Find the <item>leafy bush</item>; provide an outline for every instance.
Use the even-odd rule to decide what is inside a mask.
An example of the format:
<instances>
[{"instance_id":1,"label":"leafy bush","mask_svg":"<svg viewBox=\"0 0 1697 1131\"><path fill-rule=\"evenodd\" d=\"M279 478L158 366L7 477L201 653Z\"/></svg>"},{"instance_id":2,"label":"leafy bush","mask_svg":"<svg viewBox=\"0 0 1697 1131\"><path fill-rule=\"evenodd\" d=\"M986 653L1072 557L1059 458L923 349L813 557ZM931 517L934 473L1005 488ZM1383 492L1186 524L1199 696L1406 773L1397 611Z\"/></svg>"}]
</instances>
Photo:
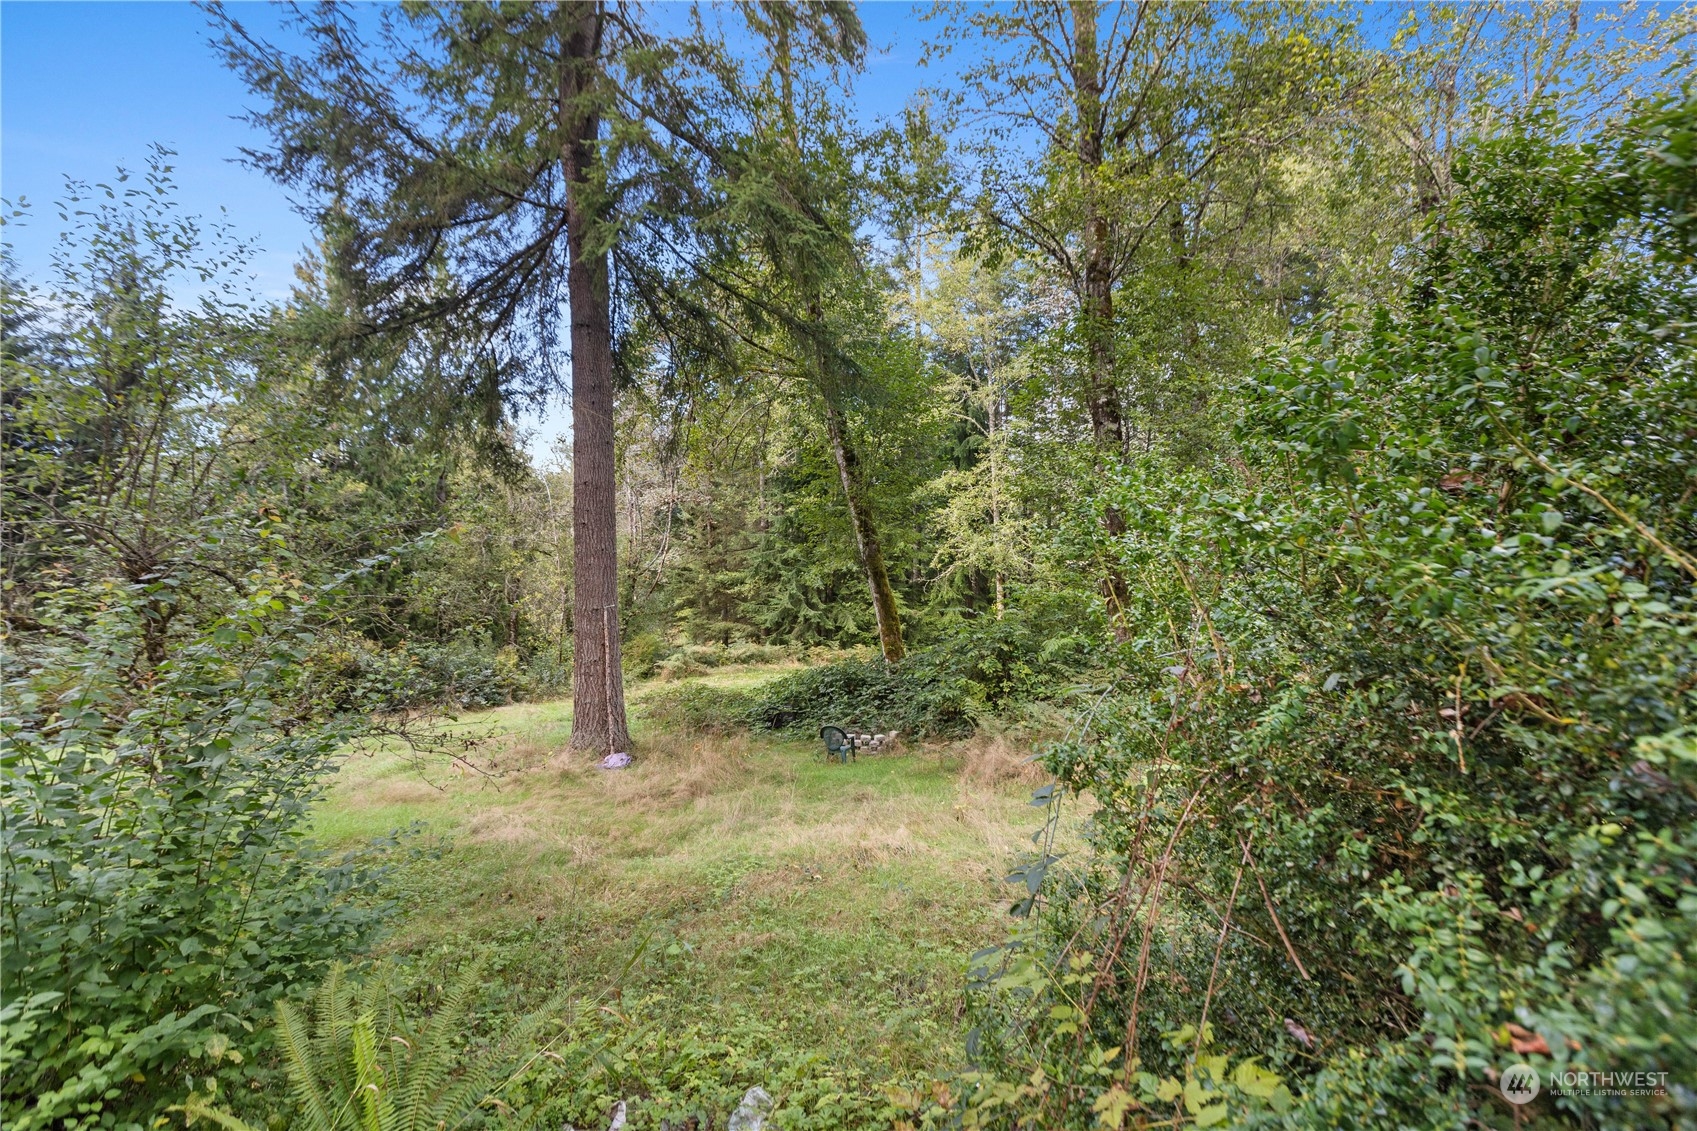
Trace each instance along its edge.
<instances>
[{"instance_id":1,"label":"leafy bush","mask_svg":"<svg viewBox=\"0 0 1697 1131\"><path fill-rule=\"evenodd\" d=\"M1056 696L1090 663L1091 647L1086 637L1063 629L1065 601L1046 604L1039 599L1032 602L1038 612L1013 610L1003 619L982 618L957 626L939 643L915 651L897 665L876 658L851 658L818 665L779 679L762 690L746 716L751 724L769 729L811 730L826 724L881 731L898 730L911 738L960 737L972 733L981 714Z\"/></svg>"},{"instance_id":2,"label":"leafy bush","mask_svg":"<svg viewBox=\"0 0 1697 1131\"><path fill-rule=\"evenodd\" d=\"M1001 619L984 616L957 624L939 642L921 653L968 685L971 694L991 710L1003 711L1018 704L1041 702L1063 697L1070 684L1099 664L1091 629L1100 615L1094 600L1086 607L1070 595L1030 592Z\"/></svg>"},{"instance_id":3,"label":"leafy bush","mask_svg":"<svg viewBox=\"0 0 1697 1131\"><path fill-rule=\"evenodd\" d=\"M0 963L0 1034L5 1072L0 1110L9 1128L132 1126L148 1122L200 1056L219 1059L236 1046L254 1047L245 1019L262 1015L282 993L316 980L326 964L369 939L381 911L368 899L378 875L362 856L328 859L306 842L307 811L350 727L304 724L278 708L288 701L289 674L312 644L299 616L304 595L286 574L254 572L246 580L246 597L137 681L134 666L149 594L111 583L82 612L73 596L38 603L60 640L7 658L6 715L0 726L5 888L0 903L8 937Z\"/></svg>"},{"instance_id":4,"label":"leafy bush","mask_svg":"<svg viewBox=\"0 0 1697 1131\"><path fill-rule=\"evenodd\" d=\"M1288 1114L1231 1109L1248 1125L1398 1127L1508 1126L1526 1116L1582 1126L1683 1126L1697 1113L1697 975L1687 959L1697 945L1697 525L1690 482L1697 449L1692 230L1680 213L1692 196L1697 99L1649 109L1615 137L1577 145L1526 132L1476 147L1457 168L1462 191L1442 221L1406 309L1331 327L1269 364L1242 403L1241 462L1188 470L1152 458L1133 464L1104 500L1125 519L1127 535L1102 546L1134 578L1120 688L1078 739L1054 746L1047 759L1068 787L1094 795L1094 853L1085 867L1064 871L1046 854L1021 871L1046 902L979 1003L980 1101L1057 1126L1096 1125L1114 1085L1089 1066L1109 1049L1156 1077L1181 1072L1197 1054L1161 1035L1206 1018L1227 1051L1261 1057L1299 1093ZM1549 1093L1549 1072L1665 1072L1663 1094ZM1545 1095L1515 1111L1495 1089L1504 1069L1523 1060L1544 1075ZM1176 1093L1119 1105L1114 1120L1195 1114Z\"/></svg>"},{"instance_id":5,"label":"leafy bush","mask_svg":"<svg viewBox=\"0 0 1697 1131\"><path fill-rule=\"evenodd\" d=\"M779 662L785 659L789 653L783 646L769 645L750 642L741 642L725 646L721 665L732 665L764 664Z\"/></svg>"},{"instance_id":6,"label":"leafy bush","mask_svg":"<svg viewBox=\"0 0 1697 1131\"><path fill-rule=\"evenodd\" d=\"M665 642L655 633L638 633L623 643L621 650L621 661L625 675L629 678L643 679L653 674L665 648Z\"/></svg>"},{"instance_id":7,"label":"leafy bush","mask_svg":"<svg viewBox=\"0 0 1697 1131\"><path fill-rule=\"evenodd\" d=\"M556 651L545 651L534 654L525 669L523 684L518 685L526 688L525 698L542 698L569 693L571 686L571 661L568 655L563 660Z\"/></svg>"},{"instance_id":8,"label":"leafy bush","mask_svg":"<svg viewBox=\"0 0 1697 1131\"><path fill-rule=\"evenodd\" d=\"M690 731L708 733L723 733L741 730L749 726L750 714L757 700L750 693L689 683L653 695L644 702L644 712L654 721L669 731Z\"/></svg>"},{"instance_id":9,"label":"leafy bush","mask_svg":"<svg viewBox=\"0 0 1697 1131\"><path fill-rule=\"evenodd\" d=\"M425 700L412 705L451 704L467 709L478 709L504 705L527 698L533 690L513 648L504 648L491 652L463 644L436 647L414 644L406 649L424 676Z\"/></svg>"},{"instance_id":10,"label":"leafy bush","mask_svg":"<svg viewBox=\"0 0 1697 1131\"><path fill-rule=\"evenodd\" d=\"M701 674L718 667L724 666L778 662L790 655L790 651L780 646L745 642L729 644L713 643L687 645L658 661L653 668L662 679L676 679Z\"/></svg>"},{"instance_id":11,"label":"leafy bush","mask_svg":"<svg viewBox=\"0 0 1697 1131\"><path fill-rule=\"evenodd\" d=\"M510 648L494 651L466 641L444 644L410 643L386 650L359 636L333 637L309 655L299 675L300 694L315 711L391 713L437 707L473 710L503 705L528 698L537 688L536 678L520 664L516 651Z\"/></svg>"},{"instance_id":12,"label":"leafy bush","mask_svg":"<svg viewBox=\"0 0 1697 1131\"><path fill-rule=\"evenodd\" d=\"M969 680L945 648L915 652L899 664L889 664L880 658L851 659L809 668L776 680L762 689L748 715L752 724L769 729L813 730L824 724L883 731L896 730L911 738L963 736L972 732L979 704L974 698Z\"/></svg>"}]
</instances>

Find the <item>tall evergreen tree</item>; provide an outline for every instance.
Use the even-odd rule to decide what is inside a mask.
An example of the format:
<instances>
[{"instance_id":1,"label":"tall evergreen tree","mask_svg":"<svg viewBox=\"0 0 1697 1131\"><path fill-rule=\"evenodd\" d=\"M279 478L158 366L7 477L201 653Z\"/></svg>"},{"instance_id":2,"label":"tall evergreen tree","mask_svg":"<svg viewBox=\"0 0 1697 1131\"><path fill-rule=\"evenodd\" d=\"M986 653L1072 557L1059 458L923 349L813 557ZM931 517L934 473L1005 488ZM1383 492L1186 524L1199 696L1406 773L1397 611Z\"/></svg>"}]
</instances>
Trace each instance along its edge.
<instances>
[{"instance_id":1,"label":"tall evergreen tree","mask_svg":"<svg viewBox=\"0 0 1697 1131\"><path fill-rule=\"evenodd\" d=\"M307 193L312 211L331 239L342 308L335 342L362 356L383 358L385 371L472 393L539 396L552 386L562 349L569 358L573 425L574 655L574 749L599 750L629 746L620 671L613 405L624 313L657 300L665 275L687 269L693 236L678 220L708 210L715 162L733 134L717 85L734 72L718 39L694 11L667 34L634 3L413 4L372 14L336 5L294 10L293 25L313 50L293 55L251 34L222 5L212 8L227 61L269 105L252 116L275 140L271 149L248 158L280 181ZM780 24L830 56L856 49L859 27L845 5L817 5ZM557 322L562 298L571 312L563 341ZM756 35L772 22L747 8Z\"/></svg>"},{"instance_id":2,"label":"tall evergreen tree","mask_svg":"<svg viewBox=\"0 0 1697 1131\"><path fill-rule=\"evenodd\" d=\"M742 318L769 331L760 345L784 376L799 379L817 413L838 478L884 657L893 662L906 655L901 619L886 557L886 541L873 510L866 460L853 433L850 411L876 381L856 353L854 340L883 332L881 302L857 237L857 225L869 218L864 204L872 186L858 165L860 137L842 118L824 78L837 60L819 55L802 31L801 6L761 3L750 19L769 44L765 68L735 85L736 97L752 125L742 144L725 155L727 209L709 225L725 276L743 278L735 293Z\"/></svg>"}]
</instances>

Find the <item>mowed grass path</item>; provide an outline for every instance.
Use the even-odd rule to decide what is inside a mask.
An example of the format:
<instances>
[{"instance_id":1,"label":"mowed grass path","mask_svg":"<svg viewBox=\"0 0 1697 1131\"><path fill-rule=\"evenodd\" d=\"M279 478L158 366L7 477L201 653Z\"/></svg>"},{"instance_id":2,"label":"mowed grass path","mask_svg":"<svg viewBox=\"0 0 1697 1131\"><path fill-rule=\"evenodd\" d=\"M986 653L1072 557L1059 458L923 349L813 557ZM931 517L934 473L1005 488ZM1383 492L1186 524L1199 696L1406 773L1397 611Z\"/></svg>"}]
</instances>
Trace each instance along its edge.
<instances>
[{"instance_id":1,"label":"mowed grass path","mask_svg":"<svg viewBox=\"0 0 1697 1131\"><path fill-rule=\"evenodd\" d=\"M992 738L871 755L849 766L825 763L817 744L756 736L665 733L645 708L671 685L649 684L631 693L636 763L620 772L596 769L593 757L568 754L569 702L522 704L469 716L455 725L492 735L474 755L495 777L437 766L427 774L398 751L356 756L347 764L316 819L321 842L349 845L422 820L443 849L401 865L395 885L403 910L383 949L439 973L481 956L493 995L515 1014L562 993L620 1024L666 1032L733 1033L751 1022L780 1037L783 1057L818 1054L824 1063L858 1065L868 1087L950 1071L962 1061L964 970L971 951L1006 939L1011 890L1002 878L1043 817L1029 802L1032 786L1045 780L1022 745ZM774 675L779 668L717 672L704 682L749 684ZM740 1074L757 1082L763 1067L754 1062Z\"/></svg>"}]
</instances>

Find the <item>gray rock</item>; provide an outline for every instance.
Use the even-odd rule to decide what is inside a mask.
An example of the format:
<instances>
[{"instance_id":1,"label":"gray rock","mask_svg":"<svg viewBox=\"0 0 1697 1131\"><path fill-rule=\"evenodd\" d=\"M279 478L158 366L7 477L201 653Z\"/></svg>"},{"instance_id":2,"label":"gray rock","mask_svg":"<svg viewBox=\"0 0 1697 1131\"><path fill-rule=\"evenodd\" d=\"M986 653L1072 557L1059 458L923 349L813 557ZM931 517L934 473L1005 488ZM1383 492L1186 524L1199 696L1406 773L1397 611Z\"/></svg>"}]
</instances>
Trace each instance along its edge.
<instances>
[{"instance_id":1,"label":"gray rock","mask_svg":"<svg viewBox=\"0 0 1697 1131\"><path fill-rule=\"evenodd\" d=\"M747 1090L740 1104L731 1115L727 1125L727 1131L762 1131L774 1105L774 1101L764 1089L757 1085Z\"/></svg>"}]
</instances>

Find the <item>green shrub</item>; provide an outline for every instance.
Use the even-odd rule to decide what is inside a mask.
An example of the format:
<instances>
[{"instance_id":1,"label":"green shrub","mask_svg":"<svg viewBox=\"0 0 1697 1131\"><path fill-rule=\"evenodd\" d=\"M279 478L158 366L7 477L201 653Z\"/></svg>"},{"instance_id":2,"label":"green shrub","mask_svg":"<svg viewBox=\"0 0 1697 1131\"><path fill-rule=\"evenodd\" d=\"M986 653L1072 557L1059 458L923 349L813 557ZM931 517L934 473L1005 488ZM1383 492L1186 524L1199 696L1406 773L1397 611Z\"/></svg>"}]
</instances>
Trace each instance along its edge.
<instances>
[{"instance_id":1,"label":"green shrub","mask_svg":"<svg viewBox=\"0 0 1697 1131\"><path fill-rule=\"evenodd\" d=\"M567 656L562 659L559 653L552 649L534 654L525 670L524 682L528 687L527 698L544 698L570 693L572 674L571 658Z\"/></svg>"},{"instance_id":2,"label":"green shrub","mask_svg":"<svg viewBox=\"0 0 1697 1131\"><path fill-rule=\"evenodd\" d=\"M972 684L946 649L931 649L913 653L899 664L889 664L880 658L852 659L805 669L780 678L761 690L748 714L751 723L764 728L811 731L828 724L864 730L899 731L909 738L960 737L971 733L981 703L974 698Z\"/></svg>"},{"instance_id":3,"label":"green shrub","mask_svg":"<svg viewBox=\"0 0 1697 1131\"><path fill-rule=\"evenodd\" d=\"M725 733L747 729L755 699L747 692L718 688L692 683L687 683L652 695L644 701L643 709L650 719L669 731L690 731L706 733Z\"/></svg>"},{"instance_id":4,"label":"green shrub","mask_svg":"<svg viewBox=\"0 0 1697 1131\"><path fill-rule=\"evenodd\" d=\"M77 615L69 602L41 602L62 636L7 659L6 716L0 723L4 887L0 908L8 938L0 959L0 1113L9 1129L145 1125L175 1095L200 1058L238 1063L257 1046L243 1020L264 1014L282 993L316 980L327 964L370 938L382 912L369 899L378 876L364 857L327 858L306 841L308 809L336 752L359 725L312 725L285 712L292 672L312 643L297 614L301 595L285 576L255 572L246 579L247 596L137 682L133 667L146 595L116 584L106 585L95 612Z\"/></svg>"},{"instance_id":5,"label":"green shrub","mask_svg":"<svg viewBox=\"0 0 1697 1131\"><path fill-rule=\"evenodd\" d=\"M710 669L698 663L692 662L681 657L674 657L661 661L657 666L655 675L662 681L673 681L706 674Z\"/></svg>"},{"instance_id":6,"label":"green shrub","mask_svg":"<svg viewBox=\"0 0 1697 1131\"><path fill-rule=\"evenodd\" d=\"M1061 699L1081 676L1100 664L1095 645L1100 627L1099 601L1082 602L1071 595L1035 591L1020 594L1020 600L1000 619L985 616L955 624L936 644L916 654L965 682L973 696L998 713L1017 704Z\"/></svg>"},{"instance_id":7,"label":"green shrub","mask_svg":"<svg viewBox=\"0 0 1697 1131\"><path fill-rule=\"evenodd\" d=\"M1083 633L1066 630L1081 620L1065 601L1045 602L1039 597L1033 603L1037 611L1012 611L1003 619L980 618L955 627L937 644L916 650L896 665L876 657L837 659L782 677L762 690L747 716L750 723L764 728L810 730L829 724L863 730L898 731L913 738L960 737L972 733L981 714L1058 696L1092 661L1092 645Z\"/></svg>"},{"instance_id":8,"label":"green shrub","mask_svg":"<svg viewBox=\"0 0 1697 1131\"><path fill-rule=\"evenodd\" d=\"M1525 131L1474 148L1457 167L1460 187L1404 310L1379 310L1365 326L1336 324L1270 361L1243 399L1238 458L1204 470L1139 458L1100 502L1125 519L1126 535L1096 546L1133 579L1116 691L1046 758L1068 788L1093 795L1092 856L1075 869L1046 854L1020 869L1038 913L1010 953L981 956L989 978L977 1000L978 1098L1002 1120L1093 1127L1114 1087L1090 1059L1111 1049L1157 1077L1181 1073L1197 1054L1162 1037L1206 1015L1224 1052L1260 1057L1298 1093L1286 1114L1231 1107L1244 1125L1309 1126L1686 1126L1697 1116L1697 968L1697 556L1691 478L1697 455L1691 232L1676 203L1691 199L1697 100L1651 109L1612 139L1576 145ZM1663 1094L1549 1093L1550 1072L1665 1073ZM1504 1069L1524 1060L1544 1077L1545 1096L1515 1110L1495 1088ZM1117 1109L1153 1121L1192 1111L1171 1095Z\"/></svg>"},{"instance_id":9,"label":"green shrub","mask_svg":"<svg viewBox=\"0 0 1697 1131\"><path fill-rule=\"evenodd\" d=\"M657 662L650 668L664 680L679 679L702 674L722 666L773 663L784 659L791 653L781 646L745 642L741 643L725 644L713 643L685 645Z\"/></svg>"},{"instance_id":10,"label":"green shrub","mask_svg":"<svg viewBox=\"0 0 1697 1131\"><path fill-rule=\"evenodd\" d=\"M621 662L627 678L642 679L653 674L665 648L665 642L655 633L640 633L623 642L621 650Z\"/></svg>"},{"instance_id":11,"label":"green shrub","mask_svg":"<svg viewBox=\"0 0 1697 1131\"><path fill-rule=\"evenodd\" d=\"M465 640L441 644L413 642L386 650L361 637L341 636L329 639L309 655L299 674L300 696L316 711L388 713L433 708L477 710L529 699L538 689L537 679L521 663L514 648L494 650ZM564 673L545 667L544 676L569 683L569 665Z\"/></svg>"},{"instance_id":12,"label":"green shrub","mask_svg":"<svg viewBox=\"0 0 1697 1131\"><path fill-rule=\"evenodd\" d=\"M789 653L783 646L745 642L729 644L725 647L722 660L723 665L746 665L775 663L784 660Z\"/></svg>"}]
</instances>

